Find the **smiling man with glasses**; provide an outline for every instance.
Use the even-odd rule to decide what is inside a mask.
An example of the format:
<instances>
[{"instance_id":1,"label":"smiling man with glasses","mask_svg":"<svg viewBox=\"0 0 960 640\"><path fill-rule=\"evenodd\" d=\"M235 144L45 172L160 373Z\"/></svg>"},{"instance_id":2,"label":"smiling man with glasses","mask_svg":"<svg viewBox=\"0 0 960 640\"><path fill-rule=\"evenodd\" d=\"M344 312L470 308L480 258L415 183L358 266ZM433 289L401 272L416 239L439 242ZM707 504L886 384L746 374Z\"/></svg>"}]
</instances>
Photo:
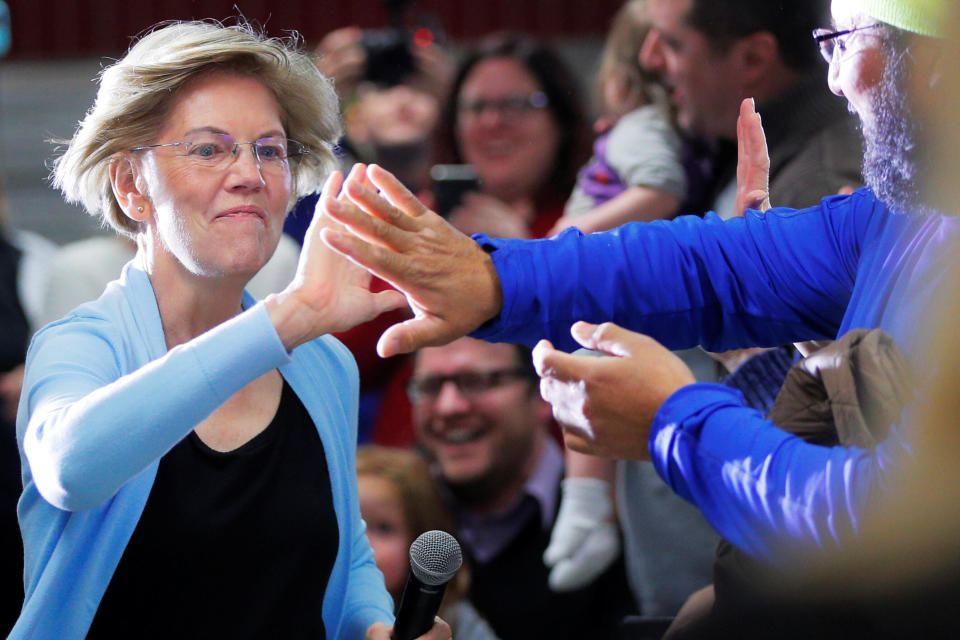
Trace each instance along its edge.
<instances>
[{"instance_id":1,"label":"smiling man with glasses","mask_svg":"<svg viewBox=\"0 0 960 640\"><path fill-rule=\"evenodd\" d=\"M433 468L454 517L457 536L472 566L470 599L501 639L549 638L554 639L613 638L620 619L632 611L621 555L611 559L611 566L596 578L568 593L556 593L548 587L548 570L541 560L558 512L564 461L559 447L550 433L550 408L538 395L538 383L528 349L519 345L491 344L465 338L444 346L423 349L415 355L414 374L408 386L418 444L433 459ZM608 535L617 536L612 523Z\"/></svg>"}]
</instances>

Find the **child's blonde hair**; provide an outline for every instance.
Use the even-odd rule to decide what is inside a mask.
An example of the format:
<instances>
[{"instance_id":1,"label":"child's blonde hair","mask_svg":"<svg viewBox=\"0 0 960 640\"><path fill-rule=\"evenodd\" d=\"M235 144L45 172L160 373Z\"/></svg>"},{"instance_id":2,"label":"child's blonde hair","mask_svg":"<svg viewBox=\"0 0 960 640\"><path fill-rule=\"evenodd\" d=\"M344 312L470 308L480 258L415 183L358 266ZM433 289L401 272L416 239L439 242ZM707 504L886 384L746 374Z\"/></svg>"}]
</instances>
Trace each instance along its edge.
<instances>
[{"instance_id":1,"label":"child's blonde hair","mask_svg":"<svg viewBox=\"0 0 960 640\"><path fill-rule=\"evenodd\" d=\"M601 111L608 111L605 102L605 85L609 82L620 83L621 92L629 106L628 111L645 104L660 102L662 98L656 79L642 68L639 61L640 50L651 28L647 12L646 0L628 0L622 6L613 19L603 50L595 88Z\"/></svg>"},{"instance_id":2,"label":"child's blonde hair","mask_svg":"<svg viewBox=\"0 0 960 640\"><path fill-rule=\"evenodd\" d=\"M372 445L359 446L357 453L357 476L369 475L385 480L396 490L406 522L410 528L411 542L422 533L431 530L442 530L456 537L449 512L444 504L427 464L417 451ZM452 603L466 595L469 583L469 570L464 565L447 587L444 597L444 605Z\"/></svg>"}]
</instances>

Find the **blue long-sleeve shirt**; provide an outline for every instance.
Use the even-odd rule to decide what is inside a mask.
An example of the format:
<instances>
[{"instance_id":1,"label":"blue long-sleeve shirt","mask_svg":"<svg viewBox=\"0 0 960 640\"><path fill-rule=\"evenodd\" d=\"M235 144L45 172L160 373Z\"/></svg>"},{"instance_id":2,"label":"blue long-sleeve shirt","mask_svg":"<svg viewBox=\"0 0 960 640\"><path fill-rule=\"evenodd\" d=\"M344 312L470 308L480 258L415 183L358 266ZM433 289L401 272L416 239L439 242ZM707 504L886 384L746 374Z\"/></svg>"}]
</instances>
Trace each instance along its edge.
<instances>
[{"instance_id":1,"label":"blue long-sleeve shirt","mask_svg":"<svg viewBox=\"0 0 960 640\"><path fill-rule=\"evenodd\" d=\"M918 328L942 289L960 238L960 219L937 215L892 214L867 188L850 195L825 198L819 206L803 210L777 208L724 222L714 215L681 217L673 221L626 225L610 232L584 235L572 229L552 239L529 241L476 238L491 254L503 288L502 314L472 335L489 340L533 343L546 337L561 349L575 346L568 329L574 321L613 322L654 337L673 350L699 345L714 351L839 336L851 329L880 327L890 333L918 370L925 370ZM884 479L892 461L907 451L908 422L893 430L890 439L877 451L812 446L773 427L758 413L745 407L737 392L714 385L697 384L677 391L658 411L648 440L655 468L677 493L695 503L722 535L750 553L770 558L794 544L834 546L856 530L863 510Z\"/></svg>"}]
</instances>

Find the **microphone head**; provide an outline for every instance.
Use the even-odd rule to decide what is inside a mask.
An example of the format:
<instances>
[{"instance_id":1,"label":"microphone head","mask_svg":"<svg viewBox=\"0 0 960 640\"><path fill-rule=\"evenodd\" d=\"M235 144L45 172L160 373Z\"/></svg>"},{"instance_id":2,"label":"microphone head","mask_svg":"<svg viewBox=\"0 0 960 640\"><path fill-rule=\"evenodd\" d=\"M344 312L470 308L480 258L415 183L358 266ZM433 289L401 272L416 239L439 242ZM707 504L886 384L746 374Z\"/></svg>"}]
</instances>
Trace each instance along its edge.
<instances>
[{"instance_id":1,"label":"microphone head","mask_svg":"<svg viewBox=\"0 0 960 640\"><path fill-rule=\"evenodd\" d=\"M450 580L462 565L462 554L460 546L454 537L444 531L436 530L430 530L420 535L412 544L410 548L410 564L413 575L424 584L434 586L444 584Z\"/></svg>"}]
</instances>

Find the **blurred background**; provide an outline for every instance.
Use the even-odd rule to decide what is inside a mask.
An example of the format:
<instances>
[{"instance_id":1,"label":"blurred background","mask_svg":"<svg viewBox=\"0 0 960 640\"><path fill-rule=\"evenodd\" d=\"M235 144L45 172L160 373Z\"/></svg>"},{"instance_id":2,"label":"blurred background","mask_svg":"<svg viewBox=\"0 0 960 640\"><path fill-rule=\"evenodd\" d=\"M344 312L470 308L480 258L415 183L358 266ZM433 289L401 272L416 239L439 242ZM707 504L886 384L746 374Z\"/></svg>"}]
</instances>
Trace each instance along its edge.
<instances>
[{"instance_id":1,"label":"blurred background","mask_svg":"<svg viewBox=\"0 0 960 640\"><path fill-rule=\"evenodd\" d=\"M397 0L354 0L350 2L324 2L315 0L42 0L7 0L10 49L0 61L0 173L4 178L11 226L40 234L59 244L102 233L95 220L70 207L46 182L55 139L68 138L95 96L95 78L104 62L122 56L133 37L162 20L213 18L227 20L240 14L276 37L296 29L311 49L330 31L345 25L377 30L388 26L391 7ZM604 35L620 0L416 0L407 3L410 18L455 54L490 32L508 30L530 34L555 46L586 87L594 71Z\"/></svg>"}]
</instances>

